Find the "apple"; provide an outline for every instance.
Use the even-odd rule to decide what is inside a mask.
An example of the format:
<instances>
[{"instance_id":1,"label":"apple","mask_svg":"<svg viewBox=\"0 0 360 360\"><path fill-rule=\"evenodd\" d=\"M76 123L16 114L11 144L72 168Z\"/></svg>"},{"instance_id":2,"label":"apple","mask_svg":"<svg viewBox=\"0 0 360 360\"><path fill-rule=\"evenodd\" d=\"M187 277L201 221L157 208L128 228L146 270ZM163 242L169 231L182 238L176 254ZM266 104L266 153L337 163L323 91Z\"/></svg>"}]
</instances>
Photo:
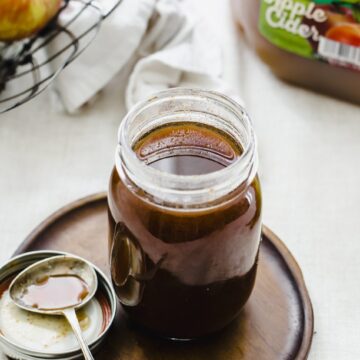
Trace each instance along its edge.
<instances>
[{"instance_id":1,"label":"apple","mask_svg":"<svg viewBox=\"0 0 360 360\"><path fill-rule=\"evenodd\" d=\"M48 24L51 19L56 15L62 3L62 0L0 0L0 41L8 42L22 39L34 35Z\"/></svg>"},{"instance_id":2,"label":"apple","mask_svg":"<svg viewBox=\"0 0 360 360\"><path fill-rule=\"evenodd\" d=\"M345 7L335 7L331 8L327 11L326 11L328 19L327 24L329 28L335 26L340 23L356 23L356 21L350 9Z\"/></svg>"},{"instance_id":3,"label":"apple","mask_svg":"<svg viewBox=\"0 0 360 360\"><path fill-rule=\"evenodd\" d=\"M317 21L306 19L304 16L303 23L311 26L315 26L319 32L319 34L324 36L329 30L338 25L343 24L356 24L356 21L353 15L351 10L348 8L343 6L330 4L331 5L317 5L316 8L321 9L325 12L327 20L321 23L315 22ZM310 45L313 47L314 51L317 51L318 46L318 42L311 38L309 40Z\"/></svg>"},{"instance_id":4,"label":"apple","mask_svg":"<svg viewBox=\"0 0 360 360\"><path fill-rule=\"evenodd\" d=\"M338 24L338 25L331 27L326 33L326 37L332 40L336 41L350 45L360 47L360 24Z\"/></svg>"}]
</instances>

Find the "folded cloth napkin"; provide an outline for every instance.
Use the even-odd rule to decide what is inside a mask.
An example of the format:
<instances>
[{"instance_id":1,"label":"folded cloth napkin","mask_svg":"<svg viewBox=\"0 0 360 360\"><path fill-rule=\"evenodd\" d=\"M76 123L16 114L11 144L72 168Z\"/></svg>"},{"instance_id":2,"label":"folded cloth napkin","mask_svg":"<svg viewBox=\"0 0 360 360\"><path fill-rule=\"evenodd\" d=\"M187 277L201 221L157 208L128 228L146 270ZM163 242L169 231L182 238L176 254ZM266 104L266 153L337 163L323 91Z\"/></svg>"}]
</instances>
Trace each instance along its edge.
<instances>
[{"instance_id":1,"label":"folded cloth napkin","mask_svg":"<svg viewBox=\"0 0 360 360\"><path fill-rule=\"evenodd\" d=\"M204 23L196 19L186 5L186 1L176 0L124 0L119 6L109 17L105 19L96 38L86 51L61 73L56 82L57 91L61 98L66 110L71 113L76 111L107 85L114 76L121 72L125 73L127 81L126 86L126 104L129 108L135 103L155 92L173 87L185 86L190 87L198 87L227 91L226 87L220 78L222 70L221 50L216 40ZM78 11L79 4L71 1L68 9L61 14L60 22L64 24ZM84 26L81 22L90 20L85 18L79 19L72 26ZM56 48L61 46L60 39L50 45ZM109 1L102 0L101 5L109 5Z\"/></svg>"}]
</instances>

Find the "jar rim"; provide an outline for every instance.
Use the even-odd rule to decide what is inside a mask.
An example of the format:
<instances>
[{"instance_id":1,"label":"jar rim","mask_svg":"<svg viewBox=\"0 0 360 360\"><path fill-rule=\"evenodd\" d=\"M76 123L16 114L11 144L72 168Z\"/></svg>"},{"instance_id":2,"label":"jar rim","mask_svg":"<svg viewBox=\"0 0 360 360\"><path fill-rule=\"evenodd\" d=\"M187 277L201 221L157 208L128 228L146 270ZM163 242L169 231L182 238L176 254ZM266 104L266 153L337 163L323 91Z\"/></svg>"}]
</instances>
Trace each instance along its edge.
<instances>
[{"instance_id":1,"label":"jar rim","mask_svg":"<svg viewBox=\"0 0 360 360\"><path fill-rule=\"evenodd\" d=\"M187 201L183 197L182 202L197 202L195 198L201 198L210 192L221 194L221 188L224 188L235 172L239 175L240 173L245 174L244 179L251 183L257 171L257 161L256 138L251 121L245 109L238 103L229 97L218 92L198 89L184 88L173 88L155 94L148 99L137 103L125 116L120 126L118 136L118 146L116 151L115 160L116 167L119 174L124 170L119 168L126 163L126 175L141 188L146 188L151 194L160 193L164 196L168 195L181 196L187 195L193 199ZM240 120L246 131L249 139L241 154L233 163L219 170L204 174L192 175L179 175L163 171L147 165L143 161L139 159L133 149L133 145L129 142L127 137L131 127L131 123L134 118L149 107L159 103L173 99L179 100L182 98L196 98L200 100L205 100L213 102L225 107ZM137 175L135 180L133 176L135 171ZM142 180L146 179L147 184Z\"/></svg>"}]
</instances>

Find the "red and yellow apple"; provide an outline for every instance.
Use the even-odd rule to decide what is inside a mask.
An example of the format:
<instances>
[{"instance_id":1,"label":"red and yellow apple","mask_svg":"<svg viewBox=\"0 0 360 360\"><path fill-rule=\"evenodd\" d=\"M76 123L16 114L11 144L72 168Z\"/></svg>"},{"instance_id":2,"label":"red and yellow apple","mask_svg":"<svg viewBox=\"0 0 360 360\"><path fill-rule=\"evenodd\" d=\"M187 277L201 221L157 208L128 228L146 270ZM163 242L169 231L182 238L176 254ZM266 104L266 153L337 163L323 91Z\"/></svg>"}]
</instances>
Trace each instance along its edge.
<instances>
[{"instance_id":1,"label":"red and yellow apple","mask_svg":"<svg viewBox=\"0 0 360 360\"><path fill-rule=\"evenodd\" d=\"M315 9L319 9L323 10L326 16L326 21L320 23L313 20L308 20L305 16L302 22L310 26L314 26L318 31L320 35L326 36L327 32L333 28L343 24L356 24L356 21L350 8L342 6L336 6L331 4L329 5L317 5ZM311 38L309 40L310 45L313 47L314 51L317 51L318 47L318 42Z\"/></svg>"},{"instance_id":2,"label":"red and yellow apple","mask_svg":"<svg viewBox=\"0 0 360 360\"><path fill-rule=\"evenodd\" d=\"M49 21L55 16L61 6L62 0L0 0L0 41L10 41L19 40L30 36L36 33L46 26Z\"/></svg>"},{"instance_id":3,"label":"red and yellow apple","mask_svg":"<svg viewBox=\"0 0 360 360\"><path fill-rule=\"evenodd\" d=\"M326 33L326 37L332 40L350 45L360 47L360 24L349 24L343 23L345 24L339 24L330 28Z\"/></svg>"}]
</instances>

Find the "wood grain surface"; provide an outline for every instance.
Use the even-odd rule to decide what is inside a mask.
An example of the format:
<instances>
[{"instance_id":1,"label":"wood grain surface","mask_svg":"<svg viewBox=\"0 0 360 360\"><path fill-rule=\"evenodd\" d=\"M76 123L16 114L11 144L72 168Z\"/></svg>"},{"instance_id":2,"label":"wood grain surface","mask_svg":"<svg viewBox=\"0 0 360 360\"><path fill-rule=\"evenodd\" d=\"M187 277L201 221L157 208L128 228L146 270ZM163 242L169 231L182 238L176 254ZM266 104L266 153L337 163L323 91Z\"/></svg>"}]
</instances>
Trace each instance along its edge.
<instances>
[{"instance_id":1,"label":"wood grain surface","mask_svg":"<svg viewBox=\"0 0 360 360\"><path fill-rule=\"evenodd\" d=\"M258 273L254 292L238 319L221 332L205 339L186 343L177 343L159 339L138 330L126 318L120 306L112 329L101 350L96 355L96 359L107 360L249 360L259 360L306 359L311 345L313 330L313 314L311 302L300 269L292 255L278 237L264 226ZM82 199L63 208L48 218L33 231L18 249L16 254L35 250L46 249L66 251L79 255L93 262L108 274L107 255L107 211L106 194L102 193Z\"/></svg>"}]
</instances>

